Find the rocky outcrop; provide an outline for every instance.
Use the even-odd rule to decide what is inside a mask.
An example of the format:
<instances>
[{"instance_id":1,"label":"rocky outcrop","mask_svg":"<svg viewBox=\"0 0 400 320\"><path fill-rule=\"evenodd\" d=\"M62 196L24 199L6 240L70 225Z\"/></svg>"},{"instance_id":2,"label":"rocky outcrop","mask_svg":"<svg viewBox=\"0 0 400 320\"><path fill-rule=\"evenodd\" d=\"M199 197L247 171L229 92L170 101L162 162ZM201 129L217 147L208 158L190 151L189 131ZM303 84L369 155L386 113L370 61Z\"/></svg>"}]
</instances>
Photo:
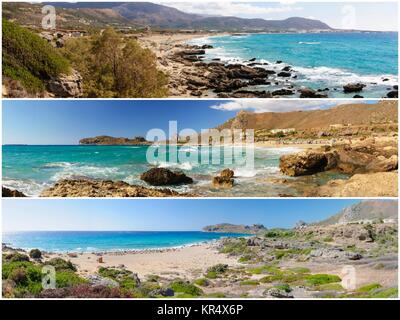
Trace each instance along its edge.
<instances>
[{"instance_id":1,"label":"rocky outcrop","mask_svg":"<svg viewBox=\"0 0 400 320\"><path fill-rule=\"evenodd\" d=\"M149 145L152 143L148 141L143 137L138 136L131 139L130 138L118 137L114 137L108 136L102 135L104 136L99 136L87 138L82 138L84 139L79 140L79 144L90 145Z\"/></svg>"},{"instance_id":2,"label":"rocky outcrop","mask_svg":"<svg viewBox=\"0 0 400 320\"><path fill-rule=\"evenodd\" d=\"M343 91L346 93L358 92L362 91L363 88L367 86L366 85L361 83L351 83L343 86Z\"/></svg>"},{"instance_id":3,"label":"rocky outcrop","mask_svg":"<svg viewBox=\"0 0 400 320\"><path fill-rule=\"evenodd\" d=\"M281 172L289 176L295 176L310 175L315 173L324 171L329 170L336 166L336 162L337 156L334 152L329 152L325 153L323 152L307 151L291 155L285 155L280 158L280 163L279 165Z\"/></svg>"},{"instance_id":4,"label":"rocky outcrop","mask_svg":"<svg viewBox=\"0 0 400 320\"><path fill-rule=\"evenodd\" d=\"M4 187L2 187L2 197L25 197L27 196L23 193L19 191L14 189L14 190Z\"/></svg>"},{"instance_id":5,"label":"rocky outcrop","mask_svg":"<svg viewBox=\"0 0 400 320\"><path fill-rule=\"evenodd\" d=\"M52 93L57 97L68 98L77 98L82 97L83 93L82 78L80 74L76 70L72 70L72 71L69 75L63 74L59 75L50 79L47 84L48 90Z\"/></svg>"},{"instance_id":6,"label":"rocky outcrop","mask_svg":"<svg viewBox=\"0 0 400 320\"><path fill-rule=\"evenodd\" d=\"M141 174L140 179L148 183L149 184L154 186L169 185L189 184L193 183L193 179L187 176L183 172L177 171L179 172L174 172L168 169L164 168L153 168Z\"/></svg>"},{"instance_id":7,"label":"rocky outcrop","mask_svg":"<svg viewBox=\"0 0 400 320\"><path fill-rule=\"evenodd\" d=\"M76 180L66 179L58 182L53 186L43 191L40 196L43 197L169 197L190 196L194 196L189 194L184 194L168 189L159 189L147 188L142 186L132 185L122 181L100 180L78 179Z\"/></svg>"},{"instance_id":8,"label":"rocky outcrop","mask_svg":"<svg viewBox=\"0 0 400 320\"><path fill-rule=\"evenodd\" d=\"M300 92L300 98L327 98L327 94L318 92L310 88L303 88L298 90L299 94Z\"/></svg>"},{"instance_id":9,"label":"rocky outcrop","mask_svg":"<svg viewBox=\"0 0 400 320\"><path fill-rule=\"evenodd\" d=\"M291 176L295 176L310 175L319 172L334 170L348 174L379 172L385 172L397 170L398 164L397 148L394 143L382 144L375 143L373 140L367 140L354 145L349 144L332 147L324 147L324 149L309 151L305 151L295 154L289 155L285 155L280 158L280 168L282 173Z\"/></svg>"},{"instance_id":10,"label":"rocky outcrop","mask_svg":"<svg viewBox=\"0 0 400 320\"><path fill-rule=\"evenodd\" d=\"M332 180L317 189L308 195L310 196L329 197L363 197L367 196L372 197L397 197L398 193L398 173L397 172L384 172L361 174L355 174L349 180L340 179Z\"/></svg>"},{"instance_id":11,"label":"rocky outcrop","mask_svg":"<svg viewBox=\"0 0 400 320\"><path fill-rule=\"evenodd\" d=\"M234 178L233 180L234 175L234 171L229 169L226 169L222 170L219 176L213 177L212 183L214 188L229 188L233 187L234 183Z\"/></svg>"},{"instance_id":12,"label":"rocky outcrop","mask_svg":"<svg viewBox=\"0 0 400 320\"><path fill-rule=\"evenodd\" d=\"M237 225L226 223L220 223L222 224L211 225L203 227L202 231L208 232L229 233L235 233L252 234L256 234L265 232L267 229L262 224L246 225ZM254 239L259 239L257 238L251 238Z\"/></svg>"}]
</instances>

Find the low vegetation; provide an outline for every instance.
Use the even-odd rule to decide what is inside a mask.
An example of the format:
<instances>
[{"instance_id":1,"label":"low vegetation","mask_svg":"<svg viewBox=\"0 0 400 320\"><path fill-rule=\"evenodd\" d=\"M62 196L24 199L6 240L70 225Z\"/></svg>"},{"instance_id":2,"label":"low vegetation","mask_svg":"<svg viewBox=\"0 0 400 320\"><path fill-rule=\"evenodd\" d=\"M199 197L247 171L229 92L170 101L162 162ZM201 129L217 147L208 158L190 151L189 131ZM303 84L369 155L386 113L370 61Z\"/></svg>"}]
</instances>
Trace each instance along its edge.
<instances>
[{"instance_id":1,"label":"low vegetation","mask_svg":"<svg viewBox=\"0 0 400 320\"><path fill-rule=\"evenodd\" d=\"M62 50L64 55L71 63L76 70L78 70L83 78L84 94L87 97L115 97L146 98L162 97L167 95L166 85L167 83L167 76L156 68L156 56L148 49L141 48L136 40L132 39L126 39L112 28L108 28L98 35L94 35L89 38L85 38L69 39Z\"/></svg>"},{"instance_id":2,"label":"low vegetation","mask_svg":"<svg viewBox=\"0 0 400 320\"><path fill-rule=\"evenodd\" d=\"M70 63L54 48L46 41L36 34L20 26L13 22L3 19L2 24L2 71L3 77L7 77L20 82L27 92L34 94L43 92L46 88L45 81L62 73L70 73Z\"/></svg>"}]
</instances>

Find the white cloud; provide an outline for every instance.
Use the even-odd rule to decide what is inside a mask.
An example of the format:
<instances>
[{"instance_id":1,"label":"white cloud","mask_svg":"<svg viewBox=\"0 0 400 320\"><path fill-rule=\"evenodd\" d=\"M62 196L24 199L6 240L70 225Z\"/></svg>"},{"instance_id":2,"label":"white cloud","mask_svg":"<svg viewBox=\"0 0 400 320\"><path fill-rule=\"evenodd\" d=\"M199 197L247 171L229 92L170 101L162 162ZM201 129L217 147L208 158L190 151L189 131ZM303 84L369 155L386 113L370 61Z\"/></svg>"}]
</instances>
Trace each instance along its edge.
<instances>
[{"instance_id":1,"label":"white cloud","mask_svg":"<svg viewBox=\"0 0 400 320\"><path fill-rule=\"evenodd\" d=\"M268 15L276 13L283 13L302 10L302 8L292 6L286 3L282 4L278 7L271 7L257 6L256 4L248 3L238 3L226 2L222 1L220 2L170 2L160 3L162 4L173 7L184 12L205 15L226 16L246 16L255 15L259 16L264 15Z\"/></svg>"},{"instance_id":2,"label":"white cloud","mask_svg":"<svg viewBox=\"0 0 400 320\"><path fill-rule=\"evenodd\" d=\"M323 100L289 100L291 101L283 100L233 100L235 101L224 102L213 105L211 108L214 109L226 111L249 110L257 113L268 112L285 112L303 110L301 111L322 109L343 104L354 103L354 101L348 100L333 100L329 101Z\"/></svg>"}]
</instances>

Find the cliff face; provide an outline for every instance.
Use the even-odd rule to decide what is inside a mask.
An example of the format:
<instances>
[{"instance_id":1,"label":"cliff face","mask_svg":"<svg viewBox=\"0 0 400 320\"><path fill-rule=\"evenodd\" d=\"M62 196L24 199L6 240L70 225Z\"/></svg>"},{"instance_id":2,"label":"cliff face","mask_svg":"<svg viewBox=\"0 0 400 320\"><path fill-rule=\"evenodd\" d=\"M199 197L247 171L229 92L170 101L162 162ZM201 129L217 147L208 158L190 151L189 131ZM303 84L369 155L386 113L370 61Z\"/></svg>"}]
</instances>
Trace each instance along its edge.
<instances>
[{"instance_id":1,"label":"cliff face","mask_svg":"<svg viewBox=\"0 0 400 320\"><path fill-rule=\"evenodd\" d=\"M261 224L255 224L250 226L246 225L237 225L225 223L220 224L212 225L211 225L203 227L203 231L208 232L230 233L256 234L268 230Z\"/></svg>"},{"instance_id":2,"label":"cliff face","mask_svg":"<svg viewBox=\"0 0 400 320\"><path fill-rule=\"evenodd\" d=\"M339 124L345 125L349 124L354 125L365 125L389 123L397 123L398 119L397 106L397 101L381 101L375 104L347 104L323 110L280 112L253 113L244 111L239 111L236 117L229 120L217 128L220 129L265 129L269 130L274 129L291 128L300 129L323 128Z\"/></svg>"},{"instance_id":3,"label":"cliff face","mask_svg":"<svg viewBox=\"0 0 400 320\"><path fill-rule=\"evenodd\" d=\"M86 145L150 145L151 143L144 138L142 137L135 137L132 139L121 137L115 137L107 136L103 135L105 136L98 136L94 137L86 138L79 140L79 144Z\"/></svg>"}]
</instances>

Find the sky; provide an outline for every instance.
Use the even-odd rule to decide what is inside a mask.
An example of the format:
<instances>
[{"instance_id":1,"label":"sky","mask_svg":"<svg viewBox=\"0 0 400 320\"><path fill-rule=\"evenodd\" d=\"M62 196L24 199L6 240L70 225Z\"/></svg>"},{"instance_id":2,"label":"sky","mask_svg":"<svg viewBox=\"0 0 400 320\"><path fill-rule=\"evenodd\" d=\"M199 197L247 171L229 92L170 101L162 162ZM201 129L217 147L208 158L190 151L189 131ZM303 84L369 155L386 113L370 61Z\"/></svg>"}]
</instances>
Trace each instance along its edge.
<instances>
[{"instance_id":1,"label":"sky","mask_svg":"<svg viewBox=\"0 0 400 320\"><path fill-rule=\"evenodd\" d=\"M240 99L240 100L120 100L3 100L3 118L2 140L3 144L78 144L79 139L101 135L108 135L118 137L124 137L145 136L150 129L157 128L163 129L168 136L173 135L168 130L169 121L177 121L178 130L190 128L198 132L202 129L214 128L235 116L238 110L244 109L256 112L276 111L281 112L297 110L310 110L331 107L338 104L350 102L345 100L271 100Z\"/></svg>"},{"instance_id":2,"label":"sky","mask_svg":"<svg viewBox=\"0 0 400 320\"><path fill-rule=\"evenodd\" d=\"M245 18L260 18L274 20L285 19L294 16L321 20L333 28L348 29L386 31L396 31L398 27L397 20L397 2L376 1L352 2L297 2L291 0L287 0L279 2L245 1L238 2L216 1L168 1L164 0L159 3L174 7L185 12L209 15L234 16Z\"/></svg>"},{"instance_id":3,"label":"sky","mask_svg":"<svg viewBox=\"0 0 400 320\"><path fill-rule=\"evenodd\" d=\"M126 199L83 199L43 200L27 199L17 201L3 198L2 213L3 231L100 231L196 231L207 225L221 223L244 224L252 224L261 223L270 228L276 227L287 228L293 227L297 221L313 222L322 220L335 214L345 207L361 201L356 199L211 199L138 199L132 200Z\"/></svg>"}]
</instances>

